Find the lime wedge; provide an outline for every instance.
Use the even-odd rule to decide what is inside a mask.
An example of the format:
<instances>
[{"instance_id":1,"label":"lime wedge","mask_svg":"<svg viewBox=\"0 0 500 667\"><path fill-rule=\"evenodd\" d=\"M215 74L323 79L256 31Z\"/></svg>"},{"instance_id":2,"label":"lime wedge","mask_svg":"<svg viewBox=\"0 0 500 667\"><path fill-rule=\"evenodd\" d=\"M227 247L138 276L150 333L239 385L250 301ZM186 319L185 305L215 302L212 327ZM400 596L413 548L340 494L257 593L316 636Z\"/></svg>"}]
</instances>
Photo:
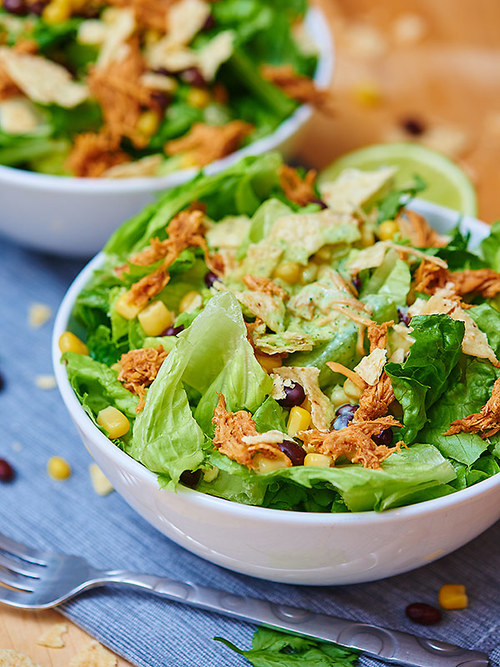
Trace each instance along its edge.
<instances>
[{"instance_id":1,"label":"lime wedge","mask_svg":"<svg viewBox=\"0 0 500 667\"><path fill-rule=\"evenodd\" d=\"M370 170L382 166L397 166L398 171L395 177L395 186L407 185L417 173L427 182L427 188L417 195L421 198L456 210L464 214L475 217L477 213L477 201L475 189L464 171L442 154L415 143L391 143L373 145L345 154L321 172L318 183L334 180L345 168L355 168L363 170Z\"/></svg>"}]
</instances>

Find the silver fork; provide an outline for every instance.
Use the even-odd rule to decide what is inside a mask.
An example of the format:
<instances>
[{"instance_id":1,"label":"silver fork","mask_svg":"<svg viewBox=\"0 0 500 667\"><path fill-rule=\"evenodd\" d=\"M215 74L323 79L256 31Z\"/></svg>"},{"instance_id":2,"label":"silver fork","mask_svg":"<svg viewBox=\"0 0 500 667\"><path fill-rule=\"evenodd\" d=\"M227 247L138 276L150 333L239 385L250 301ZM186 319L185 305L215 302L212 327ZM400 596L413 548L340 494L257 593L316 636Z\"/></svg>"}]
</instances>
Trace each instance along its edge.
<instances>
[{"instance_id":1,"label":"silver fork","mask_svg":"<svg viewBox=\"0 0 500 667\"><path fill-rule=\"evenodd\" d=\"M265 626L338 644L381 659L389 663L417 667L485 667L489 664L487 655L450 644L368 624L317 613L303 609L238 595L195 584L176 581L165 577L121 571L101 571L94 568L84 558L35 549L0 535L0 602L13 607L36 610L54 607L86 590L108 584L131 586L171 600Z\"/></svg>"}]
</instances>

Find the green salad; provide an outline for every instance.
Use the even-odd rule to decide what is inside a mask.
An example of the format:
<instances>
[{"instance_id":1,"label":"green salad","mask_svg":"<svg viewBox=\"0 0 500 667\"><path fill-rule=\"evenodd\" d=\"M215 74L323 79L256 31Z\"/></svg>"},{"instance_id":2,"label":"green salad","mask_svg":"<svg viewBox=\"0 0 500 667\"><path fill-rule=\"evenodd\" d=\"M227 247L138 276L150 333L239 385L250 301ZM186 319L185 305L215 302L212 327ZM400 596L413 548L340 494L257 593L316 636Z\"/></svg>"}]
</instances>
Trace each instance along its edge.
<instances>
[{"instance_id":1,"label":"green salad","mask_svg":"<svg viewBox=\"0 0 500 667\"><path fill-rule=\"evenodd\" d=\"M304 29L305 0L118 0L83 2L79 0L5 0L0 5L0 164L55 175L120 178L163 175L179 169L207 165L273 132L303 102L326 108L329 95L316 89L312 78L318 61L316 48Z\"/></svg>"},{"instance_id":2,"label":"green salad","mask_svg":"<svg viewBox=\"0 0 500 667\"><path fill-rule=\"evenodd\" d=\"M468 237L457 227L443 237L406 204L426 185L417 177L401 189L393 186L395 167L381 167L373 171L345 170L334 181L317 184L314 173L288 167L277 154L247 158L216 176L203 175L165 194L117 230L104 248L102 263L75 301L73 330L62 335L60 344L69 379L88 416L117 446L157 475L160 486L175 488L179 483L233 501L278 509L321 512L383 510L448 495L499 472L500 442L500 319L497 296L500 291L500 228L497 223L475 253L468 248Z\"/></svg>"}]
</instances>

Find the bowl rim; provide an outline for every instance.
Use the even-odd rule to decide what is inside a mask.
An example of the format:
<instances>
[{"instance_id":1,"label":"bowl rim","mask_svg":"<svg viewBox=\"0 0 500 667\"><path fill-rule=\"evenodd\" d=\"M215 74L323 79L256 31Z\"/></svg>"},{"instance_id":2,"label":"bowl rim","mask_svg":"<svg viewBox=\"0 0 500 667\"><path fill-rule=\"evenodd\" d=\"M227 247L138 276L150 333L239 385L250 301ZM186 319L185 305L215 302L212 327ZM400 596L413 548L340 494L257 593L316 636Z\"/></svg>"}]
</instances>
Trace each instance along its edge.
<instances>
[{"instance_id":1,"label":"bowl rim","mask_svg":"<svg viewBox=\"0 0 500 667\"><path fill-rule=\"evenodd\" d=\"M436 511L445 511L451 506L472 501L478 496L500 486L500 473L492 477L481 481L472 486L442 497L379 512L373 511L337 513L301 512L290 510L281 510L239 503L180 486L175 491L163 489L166 493L186 494L190 501L201 508L214 509L220 512L271 522L298 523L304 522L310 525L326 525L352 523L357 525L368 522L371 526L374 522L384 523L394 518L401 519L430 514ZM52 337L52 361L58 388L71 417L82 433L91 440L119 467L127 469L133 475L140 476L145 483L151 484L158 489L157 475L120 449L100 431L85 412L70 384L64 365L60 363L59 337L67 329L76 297L91 276L92 272L102 264L105 255L101 251L85 266L72 282L59 307L55 320ZM457 211L428 202L416 199L409 206L424 214L442 216L449 219L451 215L459 216L460 228L470 229L485 237L489 228L487 224L475 218L460 215Z\"/></svg>"},{"instance_id":2,"label":"bowl rim","mask_svg":"<svg viewBox=\"0 0 500 667\"><path fill-rule=\"evenodd\" d=\"M0 164L0 184L19 186L53 193L58 192L101 195L136 192L156 191L171 188L189 181L203 169L196 167L180 170L159 177L134 177L121 179L70 177L38 173ZM206 174L213 174L225 169L244 157L251 155L259 155L274 150L293 136L312 117L313 109L310 105L303 104L296 109L293 114L282 122L274 132L227 156L211 163L202 170ZM327 88L331 82L335 61L335 47L333 35L327 24L324 13L317 7L310 7L304 18L305 29L314 37L315 44L318 48L318 62L313 79L319 88Z\"/></svg>"}]
</instances>

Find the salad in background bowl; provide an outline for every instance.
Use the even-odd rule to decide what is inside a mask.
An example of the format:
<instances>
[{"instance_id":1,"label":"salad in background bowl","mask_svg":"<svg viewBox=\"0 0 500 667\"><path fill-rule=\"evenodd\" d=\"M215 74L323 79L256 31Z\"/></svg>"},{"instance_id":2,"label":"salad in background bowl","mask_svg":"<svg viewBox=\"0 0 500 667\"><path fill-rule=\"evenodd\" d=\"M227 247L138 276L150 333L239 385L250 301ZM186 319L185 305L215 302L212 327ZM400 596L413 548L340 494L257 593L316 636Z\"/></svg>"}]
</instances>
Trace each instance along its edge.
<instances>
[{"instance_id":1,"label":"salad in background bowl","mask_svg":"<svg viewBox=\"0 0 500 667\"><path fill-rule=\"evenodd\" d=\"M188 180L203 166L215 172L243 156L275 149L290 153L298 138L298 133L310 117L314 106L326 109L330 100L324 89L330 81L333 62L333 46L323 15L315 8L306 12L306 2L289 3L231 0L210 4L204 0L179 0L169 8L161 3L105 2L79 6L56 2L4 4L0 11L0 186L4 207L0 231L31 247L74 256L89 256L97 252L117 225L152 200L154 193Z\"/></svg>"},{"instance_id":2,"label":"salad in background bowl","mask_svg":"<svg viewBox=\"0 0 500 667\"><path fill-rule=\"evenodd\" d=\"M473 219L459 222L457 214L426 203L407 204L425 184L418 178L398 190L391 186L395 170L387 166L371 172L349 170L318 188L313 174L287 168L276 153L256 158L247 158L219 175L204 175L170 192L118 230L69 291L59 313L54 334L54 362L61 392L92 454L124 497L159 529L197 553L239 571L294 583L337 583L378 578L424 564L472 538L498 518L500 417L496 408L499 383L497 295L500 289L496 252L499 236L496 226L476 252L469 249L469 230L480 242L488 228ZM481 506L481 521L464 522L464 515L476 516ZM279 559L289 549L286 565Z\"/></svg>"}]
</instances>

